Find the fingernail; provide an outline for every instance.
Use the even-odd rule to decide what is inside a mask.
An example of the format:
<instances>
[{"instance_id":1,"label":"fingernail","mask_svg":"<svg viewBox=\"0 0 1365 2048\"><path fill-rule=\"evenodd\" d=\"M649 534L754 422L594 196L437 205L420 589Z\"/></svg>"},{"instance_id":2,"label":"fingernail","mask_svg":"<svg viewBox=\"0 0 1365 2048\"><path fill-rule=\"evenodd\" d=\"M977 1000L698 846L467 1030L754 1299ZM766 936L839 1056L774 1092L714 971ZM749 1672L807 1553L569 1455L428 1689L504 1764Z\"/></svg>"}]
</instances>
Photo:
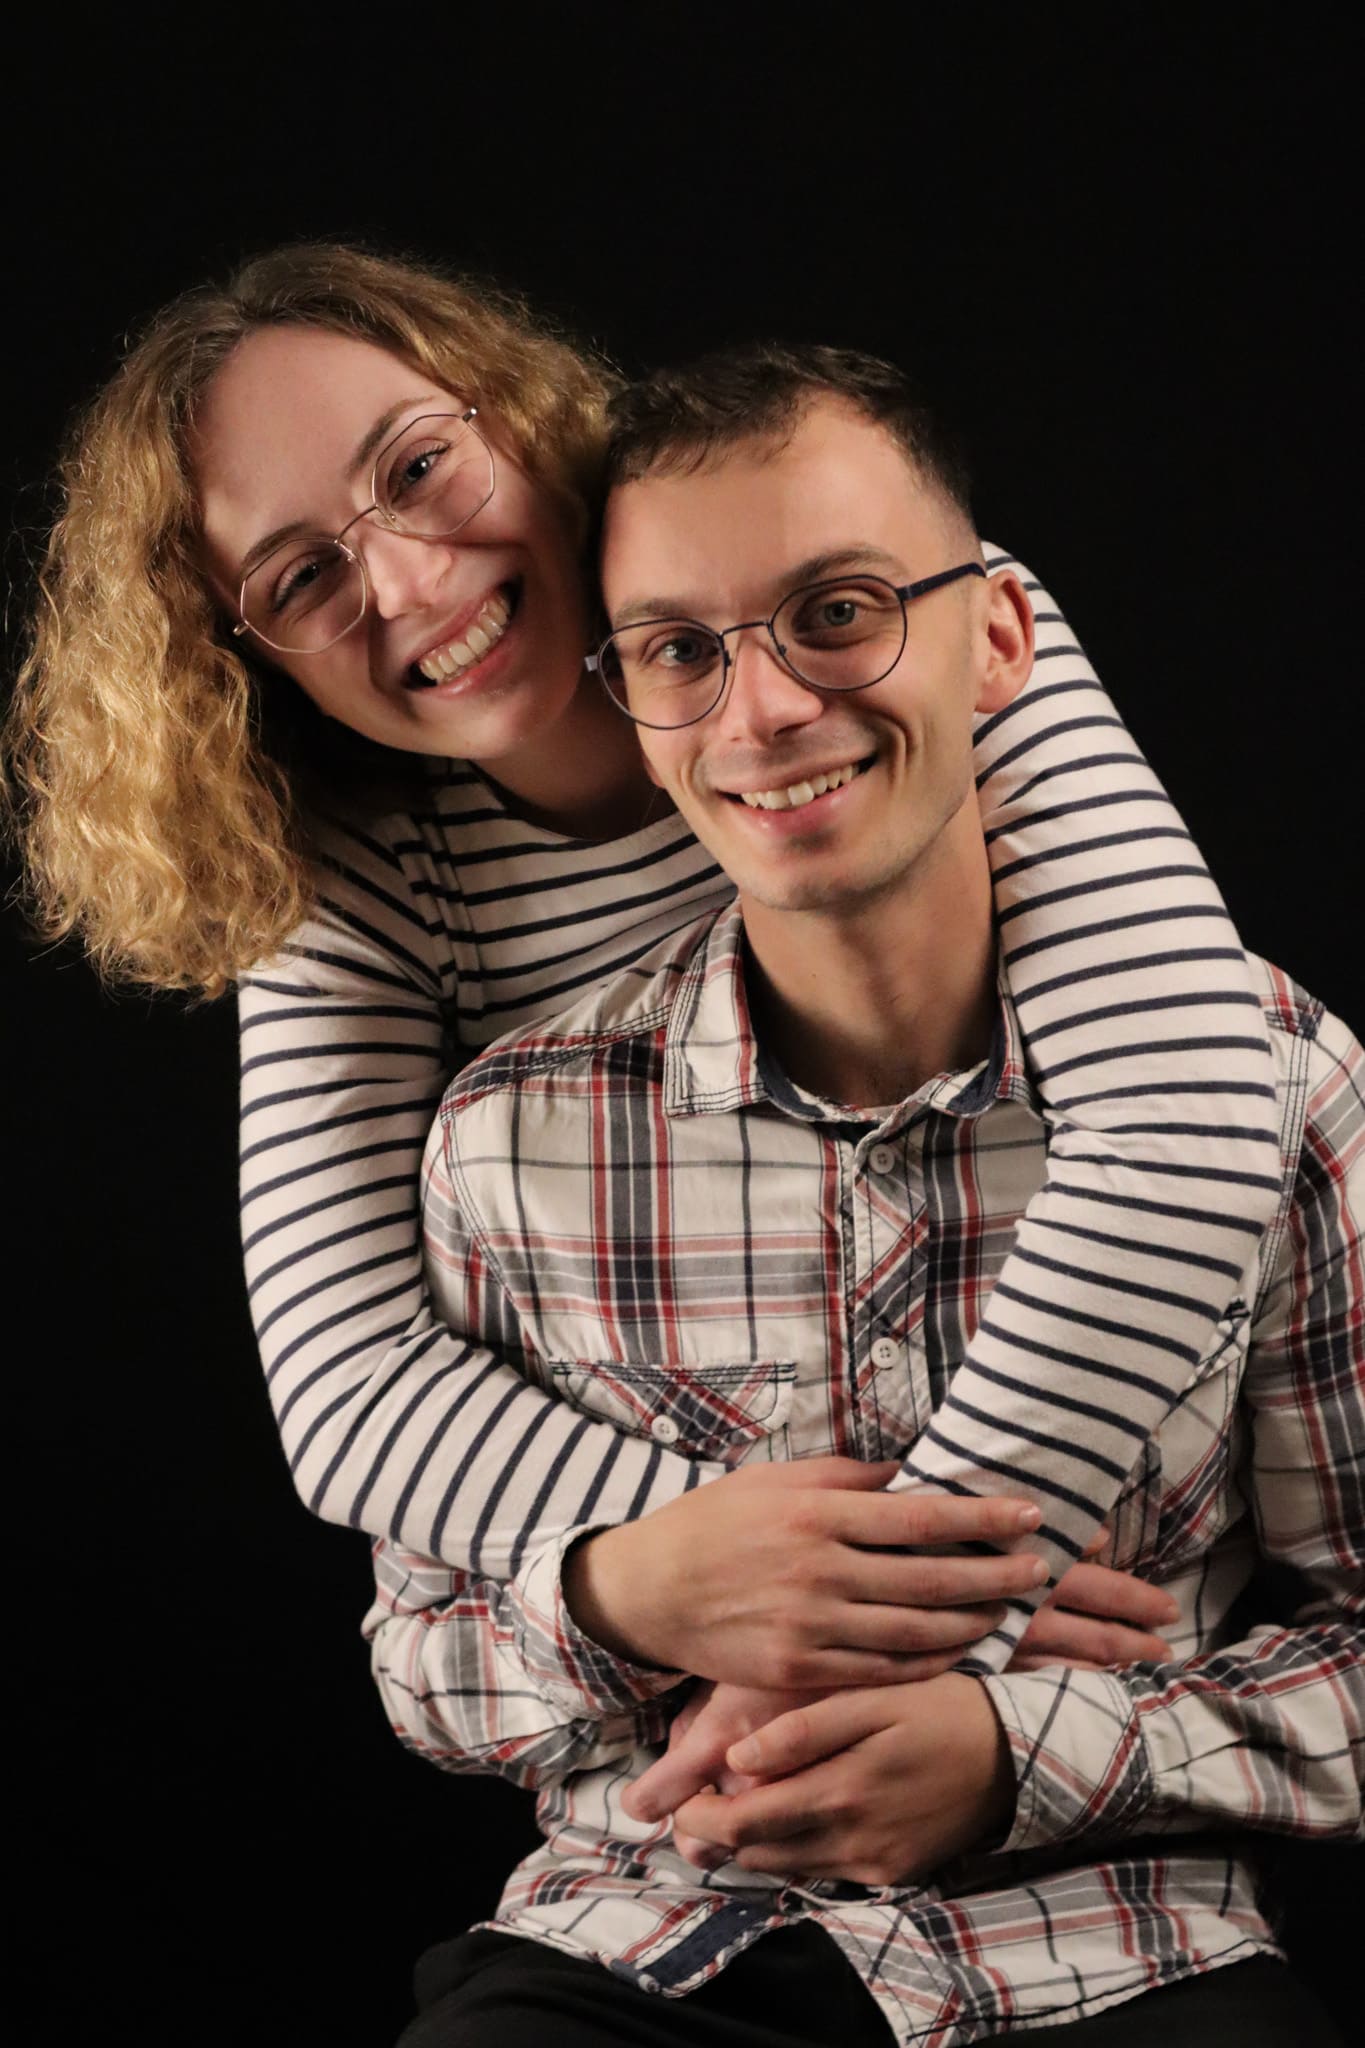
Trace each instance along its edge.
<instances>
[{"instance_id":1,"label":"fingernail","mask_svg":"<svg viewBox=\"0 0 1365 2048\"><path fill-rule=\"evenodd\" d=\"M1017 1526L1023 1529L1035 1528L1040 1525L1042 1519L1041 1510L1035 1505L1029 1504L1020 1508L1017 1515Z\"/></svg>"},{"instance_id":2,"label":"fingernail","mask_svg":"<svg viewBox=\"0 0 1365 2048\"><path fill-rule=\"evenodd\" d=\"M1049 1577L1049 1569L1045 1560L1037 1557L1030 1574L1030 1584L1039 1585L1047 1581Z\"/></svg>"},{"instance_id":3,"label":"fingernail","mask_svg":"<svg viewBox=\"0 0 1365 2048\"><path fill-rule=\"evenodd\" d=\"M754 1738L746 1738L731 1747L727 1753L727 1762L732 1769L743 1772L754 1769L759 1763L761 1758L761 1747Z\"/></svg>"}]
</instances>

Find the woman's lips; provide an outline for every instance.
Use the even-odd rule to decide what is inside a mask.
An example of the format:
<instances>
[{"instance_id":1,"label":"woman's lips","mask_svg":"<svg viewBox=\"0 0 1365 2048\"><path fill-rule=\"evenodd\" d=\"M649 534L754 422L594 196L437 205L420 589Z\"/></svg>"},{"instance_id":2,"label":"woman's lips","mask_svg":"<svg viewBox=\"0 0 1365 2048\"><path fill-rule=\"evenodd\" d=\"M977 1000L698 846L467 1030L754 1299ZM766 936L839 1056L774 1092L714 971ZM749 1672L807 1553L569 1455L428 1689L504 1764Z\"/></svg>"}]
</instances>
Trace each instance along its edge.
<instances>
[{"instance_id":1,"label":"woman's lips","mask_svg":"<svg viewBox=\"0 0 1365 2048\"><path fill-rule=\"evenodd\" d=\"M461 631L404 670L403 685L414 692L441 691L469 680L482 671L506 638L517 615L521 596L520 578L494 589Z\"/></svg>"}]
</instances>

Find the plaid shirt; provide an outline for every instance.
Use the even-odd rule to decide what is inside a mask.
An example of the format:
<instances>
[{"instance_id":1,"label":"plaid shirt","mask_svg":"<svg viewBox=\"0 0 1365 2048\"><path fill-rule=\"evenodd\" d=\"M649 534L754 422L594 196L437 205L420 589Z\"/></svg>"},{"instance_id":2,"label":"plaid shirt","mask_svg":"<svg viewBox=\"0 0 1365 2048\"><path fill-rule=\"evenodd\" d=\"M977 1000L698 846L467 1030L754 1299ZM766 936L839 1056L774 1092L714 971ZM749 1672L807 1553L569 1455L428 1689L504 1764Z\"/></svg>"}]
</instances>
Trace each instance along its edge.
<instances>
[{"instance_id":1,"label":"plaid shirt","mask_svg":"<svg viewBox=\"0 0 1365 2048\"><path fill-rule=\"evenodd\" d=\"M1142 1455L1116 1506L1109 1561L1166 1586L1180 1604L1171 1665L987 1677L1017 1768L1016 1820L1001 1850L961 1860L931 1884L889 1888L772 1882L729 1865L704 1877L672 1853L667 1828L630 1822L618 1794L657 1754L683 1681L617 1661L578 1630L561 1597L563 1553L594 1520L529 1554L506 1584L377 1544L378 1598L367 1620L378 1683L401 1739L448 1769L493 1771L538 1789L544 1845L509 1881L494 1925L601 1961L645 1987L683 1995L763 1933L797 1915L816 1917L857 1970L900 2041L944 2043L1082 2016L1189 1973L1273 1949L1242 1830L1345 1836L1360 1828L1365 1578L1365 1282L1359 1228L1365 1201L1365 1056L1342 1027L1273 968L1258 968L1276 1056L1283 1170L1282 1205L1188 1390ZM555 1022L498 1044L451 1085L427 1160L429 1278L444 1315L582 1412L714 1464L821 1454L898 1458L923 1428L963 1355L1044 1163L1045 1129L1004 992L994 1056L971 1073L937 1077L874 1126L793 1087L754 1044L743 993L741 924L735 910L663 946L638 972ZM1295 1626L1236 1635L1231 1609L1261 1554L1292 1568L1300 1593Z\"/></svg>"}]
</instances>

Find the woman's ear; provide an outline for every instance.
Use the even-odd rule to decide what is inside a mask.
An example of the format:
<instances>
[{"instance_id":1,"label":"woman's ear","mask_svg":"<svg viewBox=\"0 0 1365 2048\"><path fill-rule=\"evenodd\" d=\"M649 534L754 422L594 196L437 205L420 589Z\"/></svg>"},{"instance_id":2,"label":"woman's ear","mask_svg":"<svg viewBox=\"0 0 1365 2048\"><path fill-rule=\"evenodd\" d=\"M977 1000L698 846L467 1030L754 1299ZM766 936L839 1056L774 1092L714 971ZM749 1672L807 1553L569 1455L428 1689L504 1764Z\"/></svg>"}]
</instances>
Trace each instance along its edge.
<instances>
[{"instance_id":1,"label":"woman's ear","mask_svg":"<svg viewBox=\"0 0 1365 2048\"><path fill-rule=\"evenodd\" d=\"M989 577L987 585L987 609L984 624L987 646L986 665L975 709L987 713L1001 710L1015 698L1027 682L1032 671L1034 651L1034 619L1028 596L1018 576L1012 570L1002 570Z\"/></svg>"}]
</instances>

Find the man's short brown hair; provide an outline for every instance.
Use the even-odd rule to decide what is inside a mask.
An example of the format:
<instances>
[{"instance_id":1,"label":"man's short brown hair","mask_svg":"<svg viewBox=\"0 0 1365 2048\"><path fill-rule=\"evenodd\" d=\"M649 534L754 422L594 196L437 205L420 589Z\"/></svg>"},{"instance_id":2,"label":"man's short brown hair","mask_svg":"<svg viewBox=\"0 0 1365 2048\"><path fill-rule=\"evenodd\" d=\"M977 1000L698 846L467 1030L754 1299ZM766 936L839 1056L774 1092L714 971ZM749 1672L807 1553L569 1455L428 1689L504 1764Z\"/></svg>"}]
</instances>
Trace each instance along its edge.
<instances>
[{"instance_id":1,"label":"man's short brown hair","mask_svg":"<svg viewBox=\"0 0 1365 2048\"><path fill-rule=\"evenodd\" d=\"M682 367L661 370L613 395L609 408L608 486L635 481L652 474L696 470L717 454L747 439L790 436L810 400L823 396L838 398L891 433L916 469L971 522L969 479L963 455L955 440L924 403L905 373L893 363L855 350L816 345L749 343L711 352Z\"/></svg>"}]
</instances>

